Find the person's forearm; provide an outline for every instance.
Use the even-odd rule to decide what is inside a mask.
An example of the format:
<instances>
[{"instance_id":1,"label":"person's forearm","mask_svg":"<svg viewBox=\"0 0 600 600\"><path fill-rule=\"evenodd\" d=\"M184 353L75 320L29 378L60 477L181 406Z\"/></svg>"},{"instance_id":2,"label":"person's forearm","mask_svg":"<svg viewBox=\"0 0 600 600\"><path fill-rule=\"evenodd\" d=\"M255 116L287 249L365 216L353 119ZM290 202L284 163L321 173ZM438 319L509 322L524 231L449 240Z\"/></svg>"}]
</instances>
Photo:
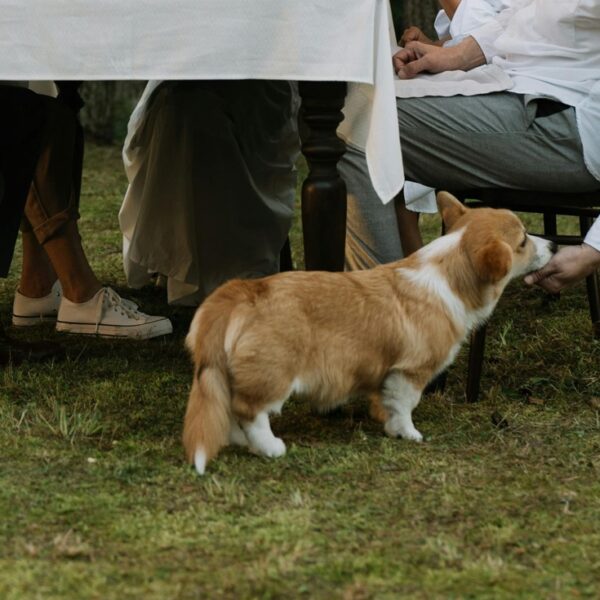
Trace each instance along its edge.
<instances>
[{"instance_id":1,"label":"person's forearm","mask_svg":"<svg viewBox=\"0 0 600 600\"><path fill-rule=\"evenodd\" d=\"M475 39L468 35L466 38L454 47L455 51L459 53L458 64L455 68L456 69L467 71L486 63L486 58L481 48Z\"/></svg>"},{"instance_id":2,"label":"person's forearm","mask_svg":"<svg viewBox=\"0 0 600 600\"><path fill-rule=\"evenodd\" d=\"M460 3L460 0L438 0L441 7L447 14L448 18L452 19Z\"/></svg>"},{"instance_id":3,"label":"person's forearm","mask_svg":"<svg viewBox=\"0 0 600 600\"><path fill-rule=\"evenodd\" d=\"M469 70L486 63L486 57L475 39L469 36L455 46L447 47L437 47L419 42L409 42L406 47L398 51L393 57L394 69L400 79L409 79L423 72L436 73L455 70Z\"/></svg>"}]
</instances>

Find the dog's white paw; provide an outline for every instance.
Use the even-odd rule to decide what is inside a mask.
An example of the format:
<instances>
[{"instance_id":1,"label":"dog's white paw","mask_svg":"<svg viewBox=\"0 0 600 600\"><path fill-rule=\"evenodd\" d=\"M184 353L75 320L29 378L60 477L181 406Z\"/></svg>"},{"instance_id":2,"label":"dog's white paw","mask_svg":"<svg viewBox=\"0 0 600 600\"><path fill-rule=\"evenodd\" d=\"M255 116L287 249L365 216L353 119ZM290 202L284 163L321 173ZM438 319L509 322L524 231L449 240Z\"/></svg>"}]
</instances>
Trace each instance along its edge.
<instances>
[{"instance_id":1,"label":"dog's white paw","mask_svg":"<svg viewBox=\"0 0 600 600\"><path fill-rule=\"evenodd\" d=\"M401 434L401 438L413 441L421 443L423 440L423 435L415 428L414 428L410 431L408 431Z\"/></svg>"},{"instance_id":2,"label":"dog's white paw","mask_svg":"<svg viewBox=\"0 0 600 600\"><path fill-rule=\"evenodd\" d=\"M389 437L396 438L400 437L401 438L418 442L423 442L423 435L415 428L412 422L408 423L398 418L393 418L386 421L384 428L386 433Z\"/></svg>"},{"instance_id":3,"label":"dog's white paw","mask_svg":"<svg viewBox=\"0 0 600 600\"><path fill-rule=\"evenodd\" d=\"M285 455L286 451L286 446L282 439L275 437L267 441L263 441L260 447L253 447L252 450L254 453L270 458L276 458Z\"/></svg>"}]
</instances>

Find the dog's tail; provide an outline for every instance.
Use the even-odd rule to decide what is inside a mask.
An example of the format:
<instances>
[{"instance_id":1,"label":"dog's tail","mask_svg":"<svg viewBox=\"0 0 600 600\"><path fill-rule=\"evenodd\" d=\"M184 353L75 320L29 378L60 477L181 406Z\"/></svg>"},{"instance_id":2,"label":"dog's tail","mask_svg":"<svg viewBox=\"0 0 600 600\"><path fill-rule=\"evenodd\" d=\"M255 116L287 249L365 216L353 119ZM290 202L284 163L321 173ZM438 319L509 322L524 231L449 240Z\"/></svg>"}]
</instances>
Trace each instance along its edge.
<instances>
[{"instance_id":1,"label":"dog's tail","mask_svg":"<svg viewBox=\"0 0 600 600\"><path fill-rule=\"evenodd\" d=\"M230 432L230 396L228 384L225 373L216 366L208 366L195 373L184 422L183 441L188 461L193 464L200 475L204 474L207 462L215 456L223 446L227 444Z\"/></svg>"},{"instance_id":2,"label":"dog's tail","mask_svg":"<svg viewBox=\"0 0 600 600\"><path fill-rule=\"evenodd\" d=\"M227 361L224 349L224 341L231 310L223 310L208 301L205 306L200 307L193 320L185 343L192 355L195 366L194 377L184 421L183 442L188 461L194 464L199 474L204 474L206 465L228 441L231 427L231 394L227 369Z\"/></svg>"},{"instance_id":3,"label":"dog's tail","mask_svg":"<svg viewBox=\"0 0 600 600\"><path fill-rule=\"evenodd\" d=\"M236 344L244 329L244 308L254 303L266 288L260 281L248 281L232 280L208 298L196 312L186 339L186 345L192 355L195 367L193 381L184 422L183 441L188 461L194 464L199 474L204 474L206 465L229 441L232 418L232 388L228 355L234 351Z\"/></svg>"}]
</instances>

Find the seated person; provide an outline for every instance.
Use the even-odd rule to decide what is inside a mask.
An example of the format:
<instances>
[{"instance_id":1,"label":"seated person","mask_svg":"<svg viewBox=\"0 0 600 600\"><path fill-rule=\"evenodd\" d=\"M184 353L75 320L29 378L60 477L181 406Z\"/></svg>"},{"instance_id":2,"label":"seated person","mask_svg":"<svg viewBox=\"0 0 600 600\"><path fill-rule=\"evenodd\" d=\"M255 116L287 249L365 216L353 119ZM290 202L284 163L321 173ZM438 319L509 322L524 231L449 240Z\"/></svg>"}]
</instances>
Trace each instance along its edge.
<instances>
[{"instance_id":1,"label":"seated person","mask_svg":"<svg viewBox=\"0 0 600 600\"><path fill-rule=\"evenodd\" d=\"M376 211L365 211L361 206L364 199L370 196L370 185L363 178L361 158L358 165L353 165L354 159L350 154L340 166L341 172L345 175L348 191L348 203L346 269L368 268L390 260L396 260L404 254L409 254L423 244L418 227L418 209L425 203L431 211L436 211L433 190L427 196L427 189L407 179L405 188L407 209L404 205L381 207ZM440 0L441 9L436 20L435 26L440 39L436 42L432 41L417 27L409 27L403 34L399 44L403 45L414 40L433 45L453 45L462 39L472 30L490 21L505 4L505 0ZM397 224L398 231L392 232L393 224ZM379 233L386 230L385 240ZM377 238L377 244L372 241Z\"/></svg>"},{"instance_id":2,"label":"seated person","mask_svg":"<svg viewBox=\"0 0 600 600\"><path fill-rule=\"evenodd\" d=\"M393 57L399 78L411 78L423 72L433 73L456 69L467 70L488 62L498 64L513 81L513 87L505 92L482 95L399 99L397 103L404 167L407 179L438 189L459 189L494 187L571 192L600 190L600 137L598 133L598 116L600 112L600 1L583 0L574 7L563 3L549 4L541 0L515 0L494 19L474 31L457 45L445 48L413 41ZM378 221L378 234L364 240L362 251L383 262L395 261L402 253L396 221L389 218L389 208L383 206L370 186L363 152L351 147L341 161L341 170L361 191L355 210L357 221ZM600 222L596 221L581 248L560 250L553 262L565 284L588 273L598 265ZM396 200L398 215L405 229L417 229L406 217L402 198ZM576 264L569 276L562 261L563 256L569 265Z\"/></svg>"},{"instance_id":3,"label":"seated person","mask_svg":"<svg viewBox=\"0 0 600 600\"><path fill-rule=\"evenodd\" d=\"M497 15L505 6L505 0L439 0L441 9L437 14L434 26L439 39L435 42L429 38L416 26L412 26L405 30L400 41L401 47L414 40L440 46L448 46L456 44L473 30L486 23Z\"/></svg>"},{"instance_id":4,"label":"seated person","mask_svg":"<svg viewBox=\"0 0 600 600\"><path fill-rule=\"evenodd\" d=\"M273 274L279 270L279 254L285 242L293 219L295 194L295 160L299 152L296 116L297 99L288 81L238 81L150 82L131 118L124 150L125 167L130 184L120 212L120 223L124 238L124 265L129 286L139 287L148 283L154 273L166 276L169 303L197 305L214 289L226 280L236 277L255 277Z\"/></svg>"},{"instance_id":5,"label":"seated person","mask_svg":"<svg viewBox=\"0 0 600 600\"><path fill-rule=\"evenodd\" d=\"M112 289L101 286L86 258L77 226L81 165L82 141L78 134L77 120L73 111L61 98L56 99L30 94L29 101L45 116L38 158L24 208L23 247L23 262L20 281L13 305L13 324L20 326L39 323L42 319L56 319L58 332L93 334L108 337L124 337L142 339L170 333L172 329L169 319L144 315L132 302L122 299ZM11 167L4 164L5 177L10 177ZM2 86L0 94L11 94L9 87ZM10 149L4 155L7 161Z\"/></svg>"}]
</instances>

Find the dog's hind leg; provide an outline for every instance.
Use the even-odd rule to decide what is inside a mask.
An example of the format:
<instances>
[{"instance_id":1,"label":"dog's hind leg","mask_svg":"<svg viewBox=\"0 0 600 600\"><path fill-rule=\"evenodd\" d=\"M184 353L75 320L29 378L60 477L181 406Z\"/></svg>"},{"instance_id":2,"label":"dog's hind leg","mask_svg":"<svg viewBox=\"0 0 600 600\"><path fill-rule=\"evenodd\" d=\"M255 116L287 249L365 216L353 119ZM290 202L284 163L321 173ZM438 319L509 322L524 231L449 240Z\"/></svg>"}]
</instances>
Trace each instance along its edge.
<instances>
[{"instance_id":1,"label":"dog's hind leg","mask_svg":"<svg viewBox=\"0 0 600 600\"><path fill-rule=\"evenodd\" d=\"M238 423L235 419L231 419L231 427L229 437L229 443L234 445L243 446L248 446L248 440L245 433Z\"/></svg>"},{"instance_id":2,"label":"dog's hind leg","mask_svg":"<svg viewBox=\"0 0 600 600\"><path fill-rule=\"evenodd\" d=\"M422 391L416 387L404 376L398 372L392 372L384 382L382 403L387 412L387 419L384 426L386 433L391 437L399 437L420 442L423 440L423 436L415 427L412 420L412 411L419 403Z\"/></svg>"},{"instance_id":3,"label":"dog's hind leg","mask_svg":"<svg viewBox=\"0 0 600 600\"><path fill-rule=\"evenodd\" d=\"M257 414L252 421L243 422L242 426L248 440L251 451L267 457L276 457L283 456L286 451L285 443L274 435L271 429L269 419L268 410L263 410Z\"/></svg>"}]
</instances>

